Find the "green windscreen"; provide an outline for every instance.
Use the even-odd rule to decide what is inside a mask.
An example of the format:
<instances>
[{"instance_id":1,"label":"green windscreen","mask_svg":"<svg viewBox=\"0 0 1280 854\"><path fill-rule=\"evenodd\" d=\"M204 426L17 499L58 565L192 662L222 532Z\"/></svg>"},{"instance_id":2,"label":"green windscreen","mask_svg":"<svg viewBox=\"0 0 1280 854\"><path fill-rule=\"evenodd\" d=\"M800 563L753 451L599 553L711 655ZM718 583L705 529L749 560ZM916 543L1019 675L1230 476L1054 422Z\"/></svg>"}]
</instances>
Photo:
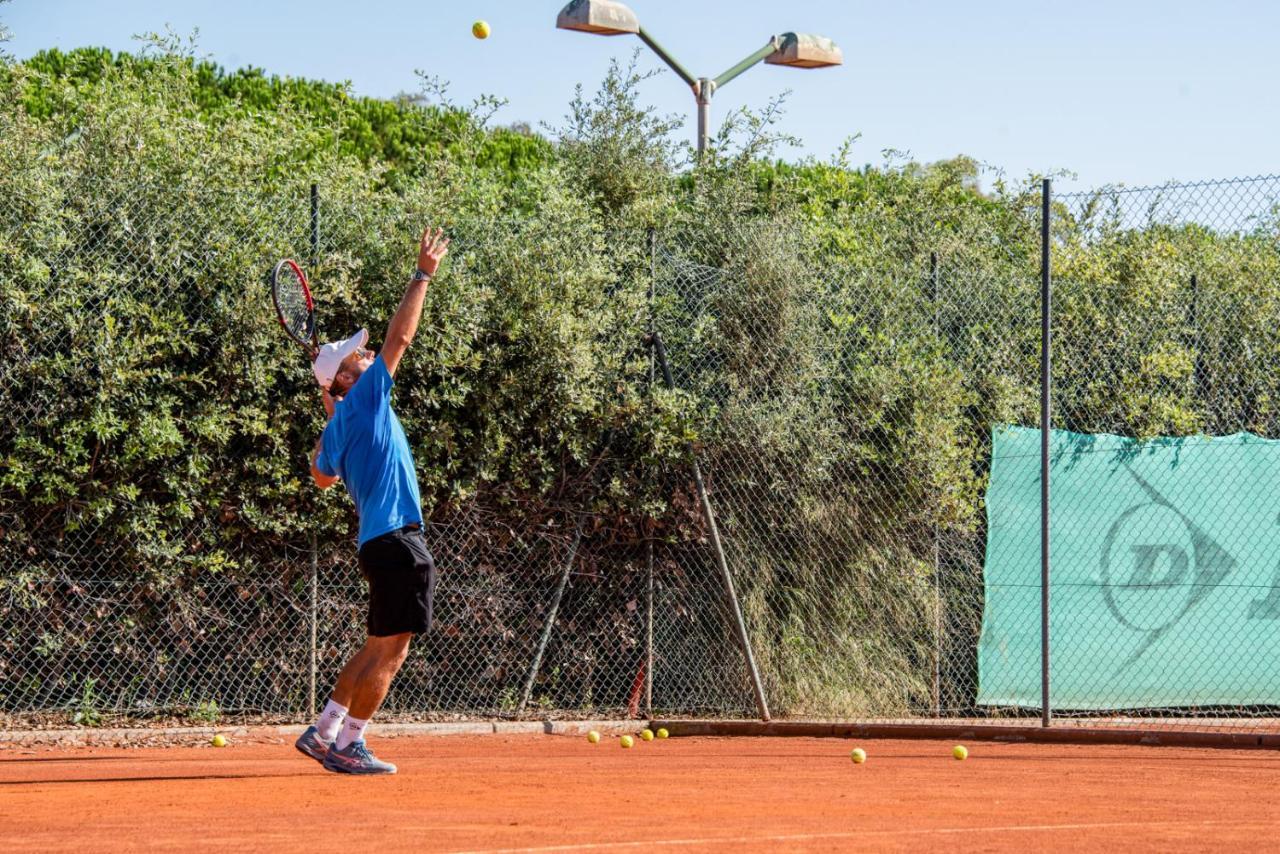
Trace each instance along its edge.
<instances>
[{"instance_id":1,"label":"green windscreen","mask_svg":"<svg viewBox=\"0 0 1280 854\"><path fill-rule=\"evenodd\" d=\"M1073 710L1280 704L1280 442L1245 434L1138 441L1120 436L1051 432L1051 492L1050 673L1052 708ZM991 477L986 500L988 525L977 703L984 705L1038 707L1041 703L1041 621L1040 430L1003 427L994 430Z\"/></svg>"}]
</instances>

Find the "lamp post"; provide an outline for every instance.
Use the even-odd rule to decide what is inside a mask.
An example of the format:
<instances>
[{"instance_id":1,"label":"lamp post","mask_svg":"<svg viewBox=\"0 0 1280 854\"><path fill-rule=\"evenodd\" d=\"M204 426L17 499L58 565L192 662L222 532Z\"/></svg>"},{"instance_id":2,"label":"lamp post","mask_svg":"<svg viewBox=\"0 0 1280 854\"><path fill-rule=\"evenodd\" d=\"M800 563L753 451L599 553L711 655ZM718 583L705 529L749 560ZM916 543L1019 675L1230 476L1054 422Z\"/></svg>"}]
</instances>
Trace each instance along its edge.
<instances>
[{"instance_id":1,"label":"lamp post","mask_svg":"<svg viewBox=\"0 0 1280 854\"><path fill-rule=\"evenodd\" d=\"M556 28L605 35L635 34L649 47L691 88L697 103L698 129L698 153L701 158L707 146L710 105L714 93L743 72L762 61L769 64L798 68L815 68L839 65L843 62L842 53L832 40L816 35L788 32L770 37L765 45L715 78L695 78L640 25L634 12L624 4L615 0L572 0L558 15Z\"/></svg>"}]
</instances>

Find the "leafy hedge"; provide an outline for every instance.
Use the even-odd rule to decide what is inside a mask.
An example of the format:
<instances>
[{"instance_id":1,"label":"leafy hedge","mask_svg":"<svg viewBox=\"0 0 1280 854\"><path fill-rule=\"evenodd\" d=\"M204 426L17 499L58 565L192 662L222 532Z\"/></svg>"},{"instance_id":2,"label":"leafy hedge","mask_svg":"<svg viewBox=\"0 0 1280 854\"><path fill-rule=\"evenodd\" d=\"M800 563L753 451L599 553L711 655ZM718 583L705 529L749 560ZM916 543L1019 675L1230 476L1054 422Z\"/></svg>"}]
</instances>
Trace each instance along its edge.
<instances>
[{"instance_id":1,"label":"leafy hedge","mask_svg":"<svg viewBox=\"0 0 1280 854\"><path fill-rule=\"evenodd\" d=\"M508 709L525 673L576 514L591 509L579 570L537 687L547 706L569 710L623 705L642 653L645 537L658 537L659 708L740 710L748 702L682 444L694 439L711 485L770 693L781 714L894 714L971 705L983 534L981 500L991 426L1038 418L1038 195L1015 182L981 190L973 160L852 169L843 160L795 165L771 160L768 117L739 117L696 168L669 139L673 123L638 104L634 68L614 68L594 97L578 96L552 140L486 127L479 113L351 97L342 86L220 70L169 45L134 56L85 49L0 64L0 594L0 707L23 710L99 702L130 710L190 705L297 712L303 704L308 560L314 535L322 571L321 679L359 628L348 568L352 518L346 498L309 488L304 460L323 418L306 370L275 329L262 276L281 254L309 259L326 332L368 324L376 337L399 299L417 227L443 221L458 238L397 382L397 407L411 440L445 572L438 640L400 679L392 708ZM1074 428L1150 434L1246 429L1276 433L1276 220L1243 231L1159 222L1127 223L1075 200L1057 210L1059 410ZM667 338L682 391L650 393L643 336L651 317ZM311 182L321 187L321 245L310 258L307 197Z\"/></svg>"}]
</instances>

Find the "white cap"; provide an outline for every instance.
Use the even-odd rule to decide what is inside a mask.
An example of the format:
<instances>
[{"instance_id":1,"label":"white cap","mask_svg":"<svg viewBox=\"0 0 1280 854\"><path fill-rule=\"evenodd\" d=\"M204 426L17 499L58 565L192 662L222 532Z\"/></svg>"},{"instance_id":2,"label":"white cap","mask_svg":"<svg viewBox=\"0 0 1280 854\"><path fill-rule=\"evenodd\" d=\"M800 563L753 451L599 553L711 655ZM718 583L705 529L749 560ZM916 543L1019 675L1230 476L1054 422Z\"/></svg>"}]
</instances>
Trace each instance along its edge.
<instances>
[{"instance_id":1,"label":"white cap","mask_svg":"<svg viewBox=\"0 0 1280 854\"><path fill-rule=\"evenodd\" d=\"M368 334L365 329L361 329L345 340L323 344L320 348L317 356L313 363L313 371L317 381L322 389L329 389L333 382L343 359L366 344L368 339Z\"/></svg>"}]
</instances>

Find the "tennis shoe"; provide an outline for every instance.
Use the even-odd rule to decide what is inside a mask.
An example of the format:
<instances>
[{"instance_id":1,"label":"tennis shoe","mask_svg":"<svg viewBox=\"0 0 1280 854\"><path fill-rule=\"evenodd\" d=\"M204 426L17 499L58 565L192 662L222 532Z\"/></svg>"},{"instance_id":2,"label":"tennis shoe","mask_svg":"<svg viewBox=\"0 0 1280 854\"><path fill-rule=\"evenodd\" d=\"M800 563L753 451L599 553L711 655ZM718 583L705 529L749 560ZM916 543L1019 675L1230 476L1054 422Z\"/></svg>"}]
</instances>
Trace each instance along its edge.
<instances>
[{"instance_id":1,"label":"tennis shoe","mask_svg":"<svg viewBox=\"0 0 1280 854\"><path fill-rule=\"evenodd\" d=\"M344 773L361 775L394 774L397 770L395 765L378 760L369 750L364 740L353 741L344 749L339 750L335 748L328 750L322 764L325 769L337 773Z\"/></svg>"},{"instance_id":2,"label":"tennis shoe","mask_svg":"<svg viewBox=\"0 0 1280 854\"><path fill-rule=\"evenodd\" d=\"M333 746L332 742L325 743L320 737L317 729L313 724L296 740L295 746L298 751L322 764Z\"/></svg>"}]
</instances>

